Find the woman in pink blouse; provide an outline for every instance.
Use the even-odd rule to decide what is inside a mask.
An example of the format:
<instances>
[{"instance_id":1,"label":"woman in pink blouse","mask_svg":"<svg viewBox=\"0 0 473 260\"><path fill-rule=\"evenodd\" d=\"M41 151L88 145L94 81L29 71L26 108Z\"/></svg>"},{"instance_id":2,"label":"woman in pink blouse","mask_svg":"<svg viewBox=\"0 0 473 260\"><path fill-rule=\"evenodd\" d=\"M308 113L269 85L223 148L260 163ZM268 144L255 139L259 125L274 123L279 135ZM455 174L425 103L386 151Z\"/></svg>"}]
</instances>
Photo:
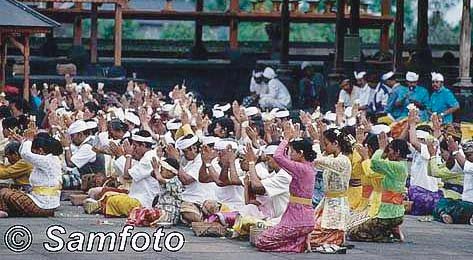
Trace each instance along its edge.
<instances>
[{"instance_id":1,"label":"woman in pink blouse","mask_svg":"<svg viewBox=\"0 0 473 260\"><path fill-rule=\"evenodd\" d=\"M312 149L312 142L307 139L298 139L288 142L295 136L293 128L289 125L286 125L284 131L284 139L280 144L274 156L275 161L292 176L292 180L290 184L290 200L286 210L283 215L279 224L265 231L259 235L256 241L256 247L261 251L288 252L304 252L306 248L306 242L308 234L312 232L314 224L312 201L312 196L315 180L315 171L312 162L316 157L316 153Z\"/></svg>"}]
</instances>

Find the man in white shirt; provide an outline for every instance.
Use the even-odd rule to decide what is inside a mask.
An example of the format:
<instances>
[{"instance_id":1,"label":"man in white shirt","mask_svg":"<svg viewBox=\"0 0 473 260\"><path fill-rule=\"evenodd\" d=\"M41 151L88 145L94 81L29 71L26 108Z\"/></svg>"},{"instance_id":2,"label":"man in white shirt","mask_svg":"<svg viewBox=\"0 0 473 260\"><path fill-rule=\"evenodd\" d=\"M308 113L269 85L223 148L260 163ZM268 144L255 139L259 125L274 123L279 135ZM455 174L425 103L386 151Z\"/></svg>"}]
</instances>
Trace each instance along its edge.
<instances>
[{"instance_id":1,"label":"man in white shirt","mask_svg":"<svg viewBox=\"0 0 473 260\"><path fill-rule=\"evenodd\" d=\"M215 199L215 184L203 183L199 182L199 174L202 164L202 160L200 152L200 145L198 137L196 135L188 134L176 140L176 148L183 154L183 158L181 160L181 169L178 176L184 187L184 191L182 195L183 202L181 208L181 220L185 223L190 224L193 222L198 222L203 220L203 217L201 207L204 201L208 199Z\"/></svg>"},{"instance_id":2,"label":"man in white shirt","mask_svg":"<svg viewBox=\"0 0 473 260\"><path fill-rule=\"evenodd\" d=\"M275 71L272 68L268 67L263 71L264 82L266 82L268 86L267 93L261 94L259 103L262 108L272 109L273 108L291 108L291 96L288 90L284 84L277 78Z\"/></svg>"},{"instance_id":3,"label":"man in white shirt","mask_svg":"<svg viewBox=\"0 0 473 260\"><path fill-rule=\"evenodd\" d=\"M292 177L275 162L273 156L278 146L278 143L272 143L264 148L263 152L266 158L266 164L269 174L265 174L264 170L255 166L254 162L249 161L249 169L248 173L249 179L249 192L256 195L256 199L248 201L250 202L240 212L241 215L246 216L251 216L278 223L282 215L285 211L289 200L289 185L292 179ZM255 211L255 205L258 209Z\"/></svg>"},{"instance_id":4,"label":"man in white shirt","mask_svg":"<svg viewBox=\"0 0 473 260\"><path fill-rule=\"evenodd\" d=\"M154 142L149 132L145 130L140 130L131 136L132 144L127 141L124 142L123 147L125 155L120 157L118 161L125 160L123 173L125 179L131 179L132 183L128 194L123 194L113 195L106 200L105 214L112 216L127 216L134 207L152 207L153 200L160 191L160 187L159 183L152 174L153 170L152 163L152 159L157 156L156 152L152 149L152 145ZM133 163L134 159L138 162Z\"/></svg>"},{"instance_id":5,"label":"man in white shirt","mask_svg":"<svg viewBox=\"0 0 473 260\"><path fill-rule=\"evenodd\" d=\"M456 161L463 170L464 178L462 198L461 200L442 199L445 201L441 201L446 205L441 215L443 222L450 224L468 224L473 225L473 141L468 141L462 145L462 150L460 150L459 145L454 141L452 137L449 137L447 141L449 150L452 154Z\"/></svg>"},{"instance_id":6,"label":"man in white shirt","mask_svg":"<svg viewBox=\"0 0 473 260\"><path fill-rule=\"evenodd\" d=\"M357 73L355 70L354 74L357 81L357 85L359 88L359 105L360 105L359 109L363 110L368 108L368 107L370 103L370 99L372 90L369 85L366 79L365 78L366 72L361 72Z\"/></svg>"},{"instance_id":7,"label":"man in white shirt","mask_svg":"<svg viewBox=\"0 0 473 260\"><path fill-rule=\"evenodd\" d=\"M340 90L338 102L342 102L343 103L345 108L350 107L352 107L357 101L359 104L359 98L360 90L358 87L354 86L353 85L350 79L345 79L340 82L340 86L341 90Z\"/></svg>"},{"instance_id":8,"label":"man in white shirt","mask_svg":"<svg viewBox=\"0 0 473 260\"><path fill-rule=\"evenodd\" d=\"M72 123L68 129L68 136L71 140L73 145L78 148L71 151L70 145L64 147L66 165L71 168L77 168L77 169L81 176L88 174L95 174L97 177L104 176L105 172L105 160L103 154L97 154L93 149L95 142L94 138L88 134L89 127L85 121L81 120L78 120ZM101 185L100 183L96 183L94 184Z\"/></svg>"}]
</instances>

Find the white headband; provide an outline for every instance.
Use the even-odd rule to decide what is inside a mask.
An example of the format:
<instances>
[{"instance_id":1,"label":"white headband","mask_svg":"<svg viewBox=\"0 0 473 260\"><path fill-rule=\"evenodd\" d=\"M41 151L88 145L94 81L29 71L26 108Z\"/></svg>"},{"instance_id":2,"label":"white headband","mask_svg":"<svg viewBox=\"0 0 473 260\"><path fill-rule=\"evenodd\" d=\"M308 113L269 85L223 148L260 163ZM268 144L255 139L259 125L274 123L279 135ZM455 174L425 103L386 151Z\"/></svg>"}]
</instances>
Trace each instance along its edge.
<instances>
[{"instance_id":1,"label":"white headband","mask_svg":"<svg viewBox=\"0 0 473 260\"><path fill-rule=\"evenodd\" d=\"M175 144L176 148L180 150L183 150L190 147L195 144L199 141L198 137L194 135L190 138L185 138L185 136L178 139Z\"/></svg>"},{"instance_id":2,"label":"white headband","mask_svg":"<svg viewBox=\"0 0 473 260\"><path fill-rule=\"evenodd\" d=\"M160 160L160 163L161 167L162 167L167 170L168 170L173 173L176 174L178 174L178 170L173 167L164 160Z\"/></svg>"},{"instance_id":3,"label":"white headband","mask_svg":"<svg viewBox=\"0 0 473 260\"><path fill-rule=\"evenodd\" d=\"M263 152L264 152L265 155L274 155L278 147L277 145L269 145L265 147Z\"/></svg>"},{"instance_id":4,"label":"white headband","mask_svg":"<svg viewBox=\"0 0 473 260\"><path fill-rule=\"evenodd\" d=\"M154 143L153 139L150 135L150 137L144 137L139 135L133 134L131 138L134 141L148 143Z\"/></svg>"}]
</instances>

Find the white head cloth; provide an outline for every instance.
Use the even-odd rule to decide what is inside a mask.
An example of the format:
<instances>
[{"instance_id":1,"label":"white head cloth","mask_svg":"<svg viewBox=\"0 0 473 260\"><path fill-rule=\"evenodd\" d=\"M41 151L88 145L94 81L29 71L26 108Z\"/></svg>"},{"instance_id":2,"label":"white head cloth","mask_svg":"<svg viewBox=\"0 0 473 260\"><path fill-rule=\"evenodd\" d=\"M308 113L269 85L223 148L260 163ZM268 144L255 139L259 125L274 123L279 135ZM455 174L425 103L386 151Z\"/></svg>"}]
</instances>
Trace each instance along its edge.
<instances>
[{"instance_id":1,"label":"white head cloth","mask_svg":"<svg viewBox=\"0 0 473 260\"><path fill-rule=\"evenodd\" d=\"M199 141L198 137L194 135L190 138L186 138L186 136L184 136L178 139L175 144L177 149L182 150L183 150L190 147L195 144Z\"/></svg>"},{"instance_id":2,"label":"white head cloth","mask_svg":"<svg viewBox=\"0 0 473 260\"><path fill-rule=\"evenodd\" d=\"M414 82L418 81L419 77L419 75L413 72L408 71L406 74L406 80L409 82Z\"/></svg>"},{"instance_id":3,"label":"white head cloth","mask_svg":"<svg viewBox=\"0 0 473 260\"><path fill-rule=\"evenodd\" d=\"M86 122L82 120L77 120L70 125L68 129L68 134L74 134L82 132L88 130L88 126Z\"/></svg>"}]
</instances>

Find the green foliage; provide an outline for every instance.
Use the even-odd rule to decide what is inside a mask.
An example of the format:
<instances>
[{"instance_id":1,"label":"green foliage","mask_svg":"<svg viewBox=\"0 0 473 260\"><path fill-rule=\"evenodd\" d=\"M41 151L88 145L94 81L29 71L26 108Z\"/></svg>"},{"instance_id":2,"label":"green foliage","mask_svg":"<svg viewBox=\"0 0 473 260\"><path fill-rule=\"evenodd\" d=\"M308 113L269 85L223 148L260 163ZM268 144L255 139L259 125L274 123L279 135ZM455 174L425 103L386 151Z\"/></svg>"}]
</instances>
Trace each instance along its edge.
<instances>
[{"instance_id":1,"label":"green foliage","mask_svg":"<svg viewBox=\"0 0 473 260\"><path fill-rule=\"evenodd\" d=\"M122 34L124 39L139 39L143 37L139 31L140 27L139 23L134 20L124 20L122 26ZM108 20L98 19L98 37L102 39L114 39L114 20ZM83 34L85 38L90 34L90 19L87 19L82 22L83 30Z\"/></svg>"},{"instance_id":2,"label":"green foliage","mask_svg":"<svg viewBox=\"0 0 473 260\"><path fill-rule=\"evenodd\" d=\"M164 24L160 34L160 39L169 40L193 40L194 38L194 22L171 22Z\"/></svg>"}]
</instances>

